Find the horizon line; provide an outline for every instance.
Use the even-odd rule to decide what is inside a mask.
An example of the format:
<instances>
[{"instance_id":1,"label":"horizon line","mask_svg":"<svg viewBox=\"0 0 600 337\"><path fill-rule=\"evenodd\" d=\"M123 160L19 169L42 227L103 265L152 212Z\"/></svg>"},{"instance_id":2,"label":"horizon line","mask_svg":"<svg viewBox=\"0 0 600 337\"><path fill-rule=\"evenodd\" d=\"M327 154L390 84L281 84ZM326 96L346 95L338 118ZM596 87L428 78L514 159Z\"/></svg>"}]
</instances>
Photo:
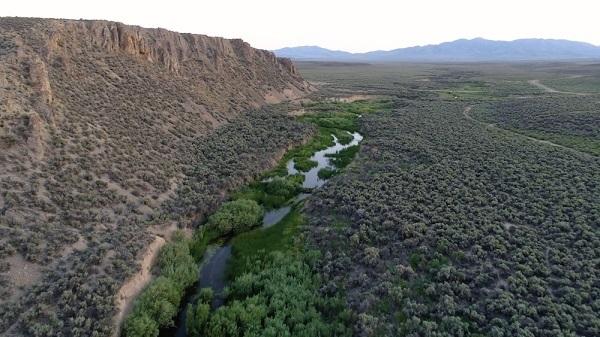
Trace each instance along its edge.
<instances>
[{"instance_id":1,"label":"horizon line","mask_svg":"<svg viewBox=\"0 0 600 337\"><path fill-rule=\"evenodd\" d=\"M562 41L586 44L590 45L597 48L600 48L600 46L590 42L583 41L577 40L573 40L562 38L541 38L531 37L519 38L510 40L490 39L482 37L477 37L473 38L460 38L452 40L445 41L437 43L432 43L408 46L406 47L401 47L390 49L373 49L373 50L353 52L345 50L339 49L332 49L325 47L317 45L306 45L288 46L272 49L267 49L270 51L278 51L283 49L304 48L306 47L319 48L334 52L342 52L352 54L364 54L372 52L387 52L396 50L400 49L417 48L422 47L435 46L440 45L446 43L451 43L463 40L469 41L478 40L483 40L493 42L512 42L524 40L537 40L558 41Z\"/></svg>"}]
</instances>

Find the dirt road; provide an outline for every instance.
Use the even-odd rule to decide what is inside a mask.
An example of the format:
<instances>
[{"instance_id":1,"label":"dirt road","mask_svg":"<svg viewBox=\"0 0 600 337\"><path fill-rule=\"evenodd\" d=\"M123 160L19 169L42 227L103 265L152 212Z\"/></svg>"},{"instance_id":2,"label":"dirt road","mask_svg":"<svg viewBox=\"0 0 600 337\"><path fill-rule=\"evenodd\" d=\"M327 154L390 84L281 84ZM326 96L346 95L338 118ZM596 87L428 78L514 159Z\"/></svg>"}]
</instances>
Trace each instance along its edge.
<instances>
[{"instance_id":1,"label":"dirt road","mask_svg":"<svg viewBox=\"0 0 600 337\"><path fill-rule=\"evenodd\" d=\"M575 149L546 140L536 138L529 136L513 131L497 127L494 123L486 123L478 120L472 117L469 113L473 107L467 106L463 111L463 116L467 119L476 123L484 126L487 128L491 128L503 131L512 134L516 136L523 137L529 140L542 144L548 145L559 148L574 152L585 157L592 157L597 158L597 157L588 153L582 152Z\"/></svg>"},{"instance_id":2,"label":"dirt road","mask_svg":"<svg viewBox=\"0 0 600 337\"><path fill-rule=\"evenodd\" d=\"M550 87L542 83L541 83L539 79L535 79L533 80L529 80L528 83L541 89L549 93L554 93L567 94L583 96L588 95L591 93L576 92L560 91Z\"/></svg>"}]
</instances>

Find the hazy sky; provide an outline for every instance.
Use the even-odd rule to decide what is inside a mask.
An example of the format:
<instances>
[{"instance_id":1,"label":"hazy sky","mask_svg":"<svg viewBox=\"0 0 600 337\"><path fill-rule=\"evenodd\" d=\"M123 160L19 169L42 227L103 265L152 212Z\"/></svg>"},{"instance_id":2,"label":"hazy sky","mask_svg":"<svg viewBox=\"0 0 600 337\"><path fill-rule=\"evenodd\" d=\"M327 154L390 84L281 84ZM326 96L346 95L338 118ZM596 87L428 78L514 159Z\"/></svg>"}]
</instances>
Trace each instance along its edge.
<instances>
[{"instance_id":1,"label":"hazy sky","mask_svg":"<svg viewBox=\"0 0 600 337\"><path fill-rule=\"evenodd\" d=\"M542 0L449 0L445 1L419 0L404 1L396 0L339 1L317 0L217 0L213 1L151 0L140 1L112 0L91 1L87 0L2 0L0 7L0 16L24 16L66 18L105 19L149 27L161 27L177 31L244 39L257 48L274 49L286 46L313 45L356 52L436 43L463 38L485 37L489 39L508 40L531 37L572 39L600 45L600 1L568 0L564 1Z\"/></svg>"}]
</instances>

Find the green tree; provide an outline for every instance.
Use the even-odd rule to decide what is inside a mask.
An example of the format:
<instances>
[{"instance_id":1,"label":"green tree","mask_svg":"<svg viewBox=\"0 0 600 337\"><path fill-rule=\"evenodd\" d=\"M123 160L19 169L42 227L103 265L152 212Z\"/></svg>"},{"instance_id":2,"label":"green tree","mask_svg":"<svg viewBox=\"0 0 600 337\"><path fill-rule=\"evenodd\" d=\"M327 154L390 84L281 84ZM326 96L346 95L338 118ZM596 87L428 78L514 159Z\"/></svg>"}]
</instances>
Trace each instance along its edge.
<instances>
[{"instance_id":1,"label":"green tree","mask_svg":"<svg viewBox=\"0 0 600 337\"><path fill-rule=\"evenodd\" d=\"M246 231L260 224L264 213L262 208L255 200L239 199L224 204L216 213L209 217L208 224L211 228L218 230L223 235L227 235L239 233Z\"/></svg>"},{"instance_id":2,"label":"green tree","mask_svg":"<svg viewBox=\"0 0 600 337\"><path fill-rule=\"evenodd\" d=\"M159 327L172 325L174 317L177 313L182 293L177 284L172 280L164 276L160 276L143 292L135 306L133 316L142 316L146 315L150 318L154 319Z\"/></svg>"},{"instance_id":3,"label":"green tree","mask_svg":"<svg viewBox=\"0 0 600 337\"><path fill-rule=\"evenodd\" d=\"M126 337L156 337L159 335L159 331L157 322L152 319L145 314L140 315L136 315L132 316L125 322L124 330Z\"/></svg>"},{"instance_id":4,"label":"green tree","mask_svg":"<svg viewBox=\"0 0 600 337\"><path fill-rule=\"evenodd\" d=\"M210 316L210 305L206 303L199 302L195 305L189 304L187 308L186 325L187 335L191 337L201 337L203 332Z\"/></svg>"}]
</instances>

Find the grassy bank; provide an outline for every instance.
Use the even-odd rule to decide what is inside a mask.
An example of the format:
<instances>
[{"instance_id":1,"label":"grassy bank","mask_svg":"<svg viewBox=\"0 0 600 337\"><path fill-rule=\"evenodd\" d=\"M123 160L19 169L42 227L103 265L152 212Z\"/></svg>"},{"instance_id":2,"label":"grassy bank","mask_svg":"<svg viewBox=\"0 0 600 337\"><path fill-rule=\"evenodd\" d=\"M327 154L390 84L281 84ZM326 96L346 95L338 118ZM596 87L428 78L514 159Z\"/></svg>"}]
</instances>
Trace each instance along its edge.
<instances>
[{"instance_id":1,"label":"grassy bank","mask_svg":"<svg viewBox=\"0 0 600 337\"><path fill-rule=\"evenodd\" d=\"M298 209L293 209L290 213L283 218L280 222L271 227L263 229L259 229L238 235L231 241L232 245L232 256L228 268L228 274L230 279L243 275L254 260L261 259L275 251L289 251L294 249L294 239L298 233L299 228L304 222L302 215Z\"/></svg>"}]
</instances>

